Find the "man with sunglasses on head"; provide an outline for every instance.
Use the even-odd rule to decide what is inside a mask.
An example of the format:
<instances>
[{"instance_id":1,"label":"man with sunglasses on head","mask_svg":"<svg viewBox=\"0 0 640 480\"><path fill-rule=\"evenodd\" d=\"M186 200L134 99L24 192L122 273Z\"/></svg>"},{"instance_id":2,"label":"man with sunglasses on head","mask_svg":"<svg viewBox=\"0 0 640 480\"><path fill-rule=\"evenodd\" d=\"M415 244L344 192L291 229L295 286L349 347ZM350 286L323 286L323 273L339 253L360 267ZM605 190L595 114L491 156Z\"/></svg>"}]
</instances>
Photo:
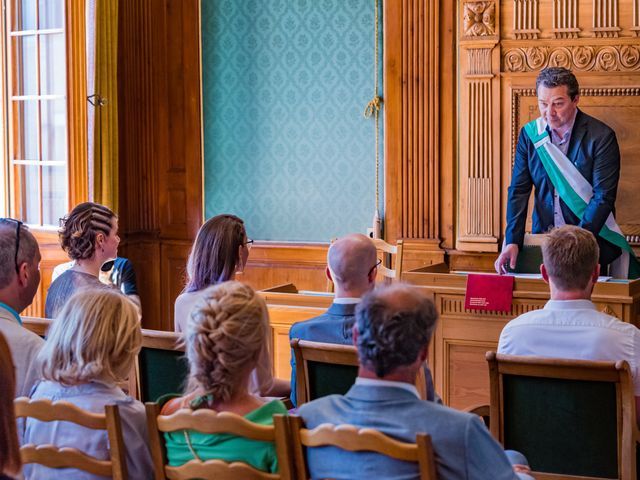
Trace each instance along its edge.
<instances>
[{"instance_id":1,"label":"man with sunglasses on head","mask_svg":"<svg viewBox=\"0 0 640 480\"><path fill-rule=\"evenodd\" d=\"M44 342L39 336L23 327L20 313L31 304L40 283L40 273L39 266L41 257L37 241L33 235L23 223L10 218L1 218L0 223L0 331L5 337L11 350L16 372L16 396L28 396L33 385L39 376L36 357Z\"/></svg>"},{"instance_id":2,"label":"man with sunglasses on head","mask_svg":"<svg viewBox=\"0 0 640 480\"><path fill-rule=\"evenodd\" d=\"M310 341L348 345L352 345L352 329L355 319L355 308L362 296L374 288L377 272L378 260L375 246L369 237L361 234L350 234L335 241L329 248L327 258L326 276L334 284L335 294L333 303L325 313L315 318L294 324L291 328L289 334L290 340L296 338ZM296 406L296 363L292 352L290 361L292 369L291 386L291 401Z\"/></svg>"}]
</instances>

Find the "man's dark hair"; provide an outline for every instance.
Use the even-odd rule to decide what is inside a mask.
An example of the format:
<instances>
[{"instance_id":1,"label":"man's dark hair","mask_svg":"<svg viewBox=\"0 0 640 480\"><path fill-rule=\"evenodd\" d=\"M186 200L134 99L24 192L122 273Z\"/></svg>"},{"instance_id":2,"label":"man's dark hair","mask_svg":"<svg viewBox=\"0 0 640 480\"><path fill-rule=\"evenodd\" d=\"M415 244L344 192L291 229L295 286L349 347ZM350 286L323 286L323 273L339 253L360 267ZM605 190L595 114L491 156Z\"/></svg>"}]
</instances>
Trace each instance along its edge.
<instances>
[{"instance_id":1,"label":"man's dark hair","mask_svg":"<svg viewBox=\"0 0 640 480\"><path fill-rule=\"evenodd\" d=\"M397 284L392 286L379 288L365 295L356 309L357 347L361 365L375 372L378 377L382 377L402 366L411 364L416 360L421 350L428 344L436 325L438 313L432 301L415 288L408 285Z\"/></svg>"},{"instance_id":2,"label":"man's dark hair","mask_svg":"<svg viewBox=\"0 0 640 480\"><path fill-rule=\"evenodd\" d=\"M552 88L564 85L568 86L568 94L572 101L574 100L579 93L579 84L574 74L570 70L563 67L547 67L538 74L536 81L536 94L541 84L542 85L547 88Z\"/></svg>"}]
</instances>

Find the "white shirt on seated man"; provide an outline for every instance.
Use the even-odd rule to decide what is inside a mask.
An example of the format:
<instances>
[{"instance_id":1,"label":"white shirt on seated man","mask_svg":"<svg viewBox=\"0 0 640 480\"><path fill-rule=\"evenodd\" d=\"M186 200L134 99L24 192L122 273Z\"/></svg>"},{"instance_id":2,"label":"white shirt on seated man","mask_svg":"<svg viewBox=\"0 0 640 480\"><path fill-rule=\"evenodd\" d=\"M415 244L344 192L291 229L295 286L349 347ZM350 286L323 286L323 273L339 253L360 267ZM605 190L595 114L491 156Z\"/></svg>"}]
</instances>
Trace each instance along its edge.
<instances>
[{"instance_id":1,"label":"white shirt on seated man","mask_svg":"<svg viewBox=\"0 0 640 480\"><path fill-rule=\"evenodd\" d=\"M528 312L509 322L502 331L497 351L503 354L602 361L612 361L625 360L629 363L633 379L636 404L636 412L640 411L640 329L599 311L591 300L592 291L600 273L599 256L599 247L592 233L579 227L566 225L551 231L542 244L543 262L540 268L543 278L550 286L550 299L543 309Z\"/></svg>"}]
</instances>

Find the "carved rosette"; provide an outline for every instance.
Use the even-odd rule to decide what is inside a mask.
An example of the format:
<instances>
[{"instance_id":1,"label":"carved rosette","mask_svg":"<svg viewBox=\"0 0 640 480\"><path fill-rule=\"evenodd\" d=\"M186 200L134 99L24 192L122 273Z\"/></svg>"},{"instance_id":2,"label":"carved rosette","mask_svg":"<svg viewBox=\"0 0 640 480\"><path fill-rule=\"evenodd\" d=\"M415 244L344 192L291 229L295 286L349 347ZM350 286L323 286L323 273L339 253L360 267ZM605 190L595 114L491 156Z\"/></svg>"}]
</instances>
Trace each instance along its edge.
<instances>
[{"instance_id":1,"label":"carved rosette","mask_svg":"<svg viewBox=\"0 0 640 480\"><path fill-rule=\"evenodd\" d=\"M522 72L537 71L548 66L560 66L579 71L640 71L640 46L630 45L616 46L584 46L560 47L552 49L545 47L511 48L503 52L503 72Z\"/></svg>"},{"instance_id":2,"label":"carved rosette","mask_svg":"<svg viewBox=\"0 0 640 480\"><path fill-rule=\"evenodd\" d=\"M489 36L495 35L495 12L496 6L494 2L490 1L480 1L476 2L470 2L464 3L464 15L463 19L464 29L464 35L470 37Z\"/></svg>"}]
</instances>

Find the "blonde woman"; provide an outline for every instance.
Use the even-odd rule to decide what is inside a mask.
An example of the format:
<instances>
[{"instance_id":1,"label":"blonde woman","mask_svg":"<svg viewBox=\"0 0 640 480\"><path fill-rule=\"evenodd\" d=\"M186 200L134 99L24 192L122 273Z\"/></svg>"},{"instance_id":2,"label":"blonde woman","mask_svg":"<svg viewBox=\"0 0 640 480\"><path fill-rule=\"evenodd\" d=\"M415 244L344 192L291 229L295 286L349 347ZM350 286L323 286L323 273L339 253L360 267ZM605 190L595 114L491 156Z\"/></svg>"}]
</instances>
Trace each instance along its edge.
<instances>
[{"instance_id":1,"label":"blonde woman","mask_svg":"<svg viewBox=\"0 0 640 480\"><path fill-rule=\"evenodd\" d=\"M130 371L141 344L141 334L136 306L118 291L107 289L83 289L69 299L50 329L47 340L38 358L41 363L43 381L37 384L30 398L69 402L85 410L103 414L106 404L119 404L129 479L149 479L153 477L152 463L149 451L144 408L141 403L127 396L116 384L125 379ZM27 419L24 442L28 443L75 447L90 455L105 459L109 458L109 446L106 432L88 429L68 422L45 422ZM54 478L94 480L100 477L73 469L54 470L38 465L25 466L26 479Z\"/></svg>"},{"instance_id":2,"label":"blonde woman","mask_svg":"<svg viewBox=\"0 0 640 480\"><path fill-rule=\"evenodd\" d=\"M251 373L255 368L267 337L268 323L268 314L265 302L252 288L237 281L229 281L207 288L192 312L185 336L190 372L188 393L165 404L162 414L170 414L181 408L202 409L231 412L243 416L248 420L261 424L272 424L272 414L283 414L287 412L283 403L277 400L266 403L259 397L249 394L248 389ZM244 462L264 471L273 472L278 470L274 444L266 442L258 442L225 434L208 435L190 431L183 431L165 434L169 465L179 466L194 458Z\"/></svg>"}]
</instances>

